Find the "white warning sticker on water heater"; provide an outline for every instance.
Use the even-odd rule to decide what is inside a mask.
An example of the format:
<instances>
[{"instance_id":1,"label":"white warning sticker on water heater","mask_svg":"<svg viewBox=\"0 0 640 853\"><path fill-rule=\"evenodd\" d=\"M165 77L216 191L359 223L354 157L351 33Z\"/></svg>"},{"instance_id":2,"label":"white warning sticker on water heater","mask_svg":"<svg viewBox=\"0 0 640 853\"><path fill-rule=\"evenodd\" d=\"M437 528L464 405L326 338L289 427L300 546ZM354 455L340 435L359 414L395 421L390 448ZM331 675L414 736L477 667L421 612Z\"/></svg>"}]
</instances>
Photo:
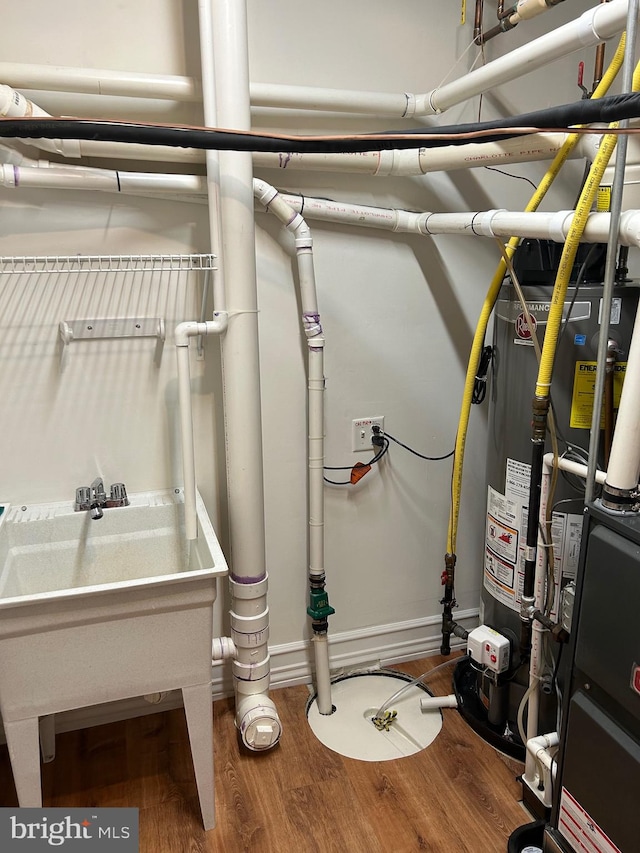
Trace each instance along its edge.
<instances>
[{"instance_id":1,"label":"white warning sticker on water heater","mask_svg":"<svg viewBox=\"0 0 640 853\"><path fill-rule=\"evenodd\" d=\"M581 853L622 853L619 849L611 840L578 802L564 787L561 796L558 828L566 840L571 844L572 848Z\"/></svg>"},{"instance_id":2,"label":"white warning sticker on water heater","mask_svg":"<svg viewBox=\"0 0 640 853\"><path fill-rule=\"evenodd\" d=\"M521 548L521 506L519 501L511 499L488 486L486 526L486 542L484 564L484 585L493 597L512 609L518 609L519 599L518 567Z\"/></svg>"},{"instance_id":3,"label":"white warning sticker on water heater","mask_svg":"<svg viewBox=\"0 0 640 853\"><path fill-rule=\"evenodd\" d=\"M505 484L505 494L488 487L483 587L497 600L514 610L519 611L524 578L528 516L529 488L531 465L508 457L506 461ZM552 540L553 544L555 593L551 617L556 617L560 588L569 580L575 579L579 555L583 519L581 514L563 513L554 512L552 516Z\"/></svg>"}]
</instances>

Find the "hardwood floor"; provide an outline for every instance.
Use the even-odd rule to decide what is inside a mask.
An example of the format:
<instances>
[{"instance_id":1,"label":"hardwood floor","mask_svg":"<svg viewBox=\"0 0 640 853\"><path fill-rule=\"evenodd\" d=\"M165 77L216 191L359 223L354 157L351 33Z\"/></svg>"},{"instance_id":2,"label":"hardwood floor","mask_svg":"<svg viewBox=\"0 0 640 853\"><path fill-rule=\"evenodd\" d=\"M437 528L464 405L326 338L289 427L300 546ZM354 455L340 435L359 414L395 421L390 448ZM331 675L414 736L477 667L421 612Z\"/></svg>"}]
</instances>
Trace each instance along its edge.
<instances>
[{"instance_id":1,"label":"hardwood floor","mask_svg":"<svg viewBox=\"0 0 640 853\"><path fill-rule=\"evenodd\" d=\"M233 717L233 699L214 702L217 828L207 833L202 830L183 710L178 710L58 735L56 761L43 767L43 793L46 806L137 806L140 810L140 853L389 853L411 853L423 850L435 853L506 853L507 839L514 828L530 820L519 804L520 787L515 778L522 766L507 762L470 730L457 711L445 711L442 731L430 748L404 759L384 762L365 762L345 758L323 746L314 736L304 717L308 688L300 686L272 692L285 732L279 746L261 755L243 751L237 741ZM0 750L0 805L17 804L6 746ZM416 676L443 660L433 657L394 667ZM428 682L435 695L450 692L451 673L448 667Z\"/></svg>"}]
</instances>

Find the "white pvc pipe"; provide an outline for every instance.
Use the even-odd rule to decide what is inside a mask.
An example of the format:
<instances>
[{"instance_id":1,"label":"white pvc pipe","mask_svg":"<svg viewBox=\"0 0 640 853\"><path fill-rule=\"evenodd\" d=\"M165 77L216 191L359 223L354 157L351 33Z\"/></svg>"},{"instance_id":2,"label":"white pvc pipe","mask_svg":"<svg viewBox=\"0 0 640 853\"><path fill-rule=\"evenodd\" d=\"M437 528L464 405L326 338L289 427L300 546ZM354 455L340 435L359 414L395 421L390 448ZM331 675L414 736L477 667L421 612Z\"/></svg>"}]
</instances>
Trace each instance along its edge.
<instances>
[{"instance_id":1,"label":"white pvc pipe","mask_svg":"<svg viewBox=\"0 0 640 853\"><path fill-rule=\"evenodd\" d=\"M87 94L187 101L198 101L200 97L200 88L198 82L192 78L172 75L163 75L126 71L116 71L100 69L7 62L0 62L0 78L15 88L44 91L56 91Z\"/></svg>"},{"instance_id":2,"label":"white pvc pipe","mask_svg":"<svg viewBox=\"0 0 640 853\"><path fill-rule=\"evenodd\" d=\"M189 353L189 338L200 335L219 334L227 329L227 314L219 314L215 320L207 322L185 322L178 325L175 330L177 362L178 396L181 430L184 489L185 522L186 540L193 540L197 538L198 532L196 505L196 486L195 459L191 397Z\"/></svg>"},{"instance_id":3,"label":"white pvc pipe","mask_svg":"<svg viewBox=\"0 0 640 853\"><path fill-rule=\"evenodd\" d=\"M546 160L553 159L567 138L564 133L541 133L508 139L500 142L472 143L460 146L452 145L432 148L396 149L368 152L336 154L313 154L254 152L253 161L255 166L291 171L301 170L367 174L377 176L411 176L443 171ZM573 151L572 156L580 156L580 152Z\"/></svg>"},{"instance_id":4,"label":"white pvc pipe","mask_svg":"<svg viewBox=\"0 0 640 853\"><path fill-rule=\"evenodd\" d=\"M298 267L303 327L308 347L308 385L307 396L308 418L308 480L309 576L324 580L325 571L324 560L324 352L325 340L319 314L312 247L312 237L305 219L286 202L273 186L259 179L253 179L254 195L267 210L275 215L295 237L296 257ZM326 635L316 634L313 639L317 688L317 705L320 714L332 714L332 709L328 641Z\"/></svg>"},{"instance_id":5,"label":"white pvc pipe","mask_svg":"<svg viewBox=\"0 0 640 853\"><path fill-rule=\"evenodd\" d=\"M324 634L314 634L312 641L314 653L316 684L316 703L319 713L323 715L329 715L333 713L334 707L332 703L328 644L328 636L325 632Z\"/></svg>"},{"instance_id":6,"label":"white pvc pipe","mask_svg":"<svg viewBox=\"0 0 640 853\"><path fill-rule=\"evenodd\" d=\"M246 600L236 594L246 595L247 608L266 583L265 529L260 379L252 170L251 155L243 152L220 151L220 195L223 259L228 310L233 316L222 342L223 381L225 402L228 504L230 525L232 612L239 615L237 607ZM235 664L236 724L246 745L253 750L269 748L279 741L281 726L275 707L267 694L270 677L268 645L268 624L265 607L261 614L253 612L249 617L249 630L237 632L252 639L244 644L233 638L240 650ZM238 130L250 130L250 113L246 0L211 0L217 113L220 126ZM247 674L239 677L240 668Z\"/></svg>"},{"instance_id":7,"label":"white pvc pipe","mask_svg":"<svg viewBox=\"0 0 640 853\"><path fill-rule=\"evenodd\" d=\"M219 152L215 150L206 150L205 157L207 179L206 183L207 191L211 252L217 256L217 262L212 272L213 290L213 301L216 310L225 310L226 300L223 275L223 260L221 256L222 239L220 217L220 173ZM217 111L213 54L213 29L211 0L198 0L198 8L204 120L207 127L217 127Z\"/></svg>"},{"instance_id":8,"label":"white pvc pipe","mask_svg":"<svg viewBox=\"0 0 640 853\"><path fill-rule=\"evenodd\" d=\"M586 479L588 471L587 465L573 461L563 457L559 457L557 461L557 468L566 472ZM554 466L554 457L552 453L546 453L543 458L544 465L549 469ZM601 484L606 481L607 472L598 470L596 473L596 481Z\"/></svg>"},{"instance_id":9,"label":"white pvc pipe","mask_svg":"<svg viewBox=\"0 0 640 853\"><path fill-rule=\"evenodd\" d=\"M544 806L548 808L552 806L552 790L557 771L557 764L555 756L559 742L559 736L557 732L541 735L527 741L526 748L526 760L533 762L536 771L533 783L538 797ZM555 750L553 756L551 750ZM539 768L542 772L538 773Z\"/></svg>"},{"instance_id":10,"label":"white pvc pipe","mask_svg":"<svg viewBox=\"0 0 640 853\"><path fill-rule=\"evenodd\" d=\"M507 237L515 236L548 239L563 243L569 231L574 211L540 212L528 212L497 210L440 214L425 212L420 213L398 209L382 208L283 193L282 198L296 210L304 209L305 216L310 219L370 227L402 233L414 233L426 235L450 234L464 236ZM621 215L619 242L627 246L640 246L640 211L628 210ZM610 213L591 213L582 238L583 242L606 242L608 237Z\"/></svg>"},{"instance_id":11,"label":"white pvc pipe","mask_svg":"<svg viewBox=\"0 0 640 853\"><path fill-rule=\"evenodd\" d=\"M449 695L445 696L424 697L420 701L420 706L422 711L444 708L458 708L458 700L454 693Z\"/></svg>"},{"instance_id":12,"label":"white pvc pipe","mask_svg":"<svg viewBox=\"0 0 640 853\"><path fill-rule=\"evenodd\" d=\"M558 732L554 732L535 737L529 740L526 746L528 751L545 767L550 770L555 763L553 758L547 750L557 747L559 744L559 736Z\"/></svg>"},{"instance_id":13,"label":"white pvc pipe","mask_svg":"<svg viewBox=\"0 0 640 853\"><path fill-rule=\"evenodd\" d=\"M439 113L499 85L518 78L524 74L538 69L563 56L606 40L622 32L626 24L628 0L613 0L607 3L601 4L585 12L578 18L486 64L457 80L439 87L418 98L416 108L417 114Z\"/></svg>"},{"instance_id":14,"label":"white pvc pipe","mask_svg":"<svg viewBox=\"0 0 640 853\"><path fill-rule=\"evenodd\" d=\"M608 39L621 32L626 25L627 0L612 0L585 12L582 16L475 70L457 80L423 94L402 93L397 94L317 88L288 85L253 83L250 88L252 102L255 106L291 109L308 109L407 118L437 113L541 67L565 55ZM0 63L0 78L20 88L183 100L198 100L198 84L192 78L99 70Z\"/></svg>"},{"instance_id":15,"label":"white pvc pipe","mask_svg":"<svg viewBox=\"0 0 640 853\"><path fill-rule=\"evenodd\" d=\"M526 736L527 744L538 736L539 716L539 681L542 674L543 656L543 642L542 637L545 629L537 619L532 620L532 643L530 659ZM587 466L560 457L555 461L553 453L546 453L543 458L543 463L539 517L539 530L545 528L548 497L552 469L554 464L561 470L586 478L587 474ZM538 535L534 588L534 609L543 612L545 607L547 568L547 548L540 531ZM544 802L550 792L539 791L534 754L528 751L525 760L524 780L534 794ZM605 472L597 472L601 482L605 480Z\"/></svg>"},{"instance_id":16,"label":"white pvc pipe","mask_svg":"<svg viewBox=\"0 0 640 853\"><path fill-rule=\"evenodd\" d=\"M428 236L451 234L465 236L524 237L565 241L574 211L530 212L499 210L439 214L385 208L282 193L280 198L298 213L303 207L307 218L330 222L374 228L401 233L412 233ZM42 162L39 167L6 164L0 171L0 184L9 187L38 187L116 191L142 194L155 193L201 194L204 190L204 178L194 175L143 173L64 166L47 167ZM618 243L625 246L640 247L640 210L627 210L621 214ZM582 239L583 243L598 243L608 241L610 213L590 213ZM3 156L0 149L0 163Z\"/></svg>"},{"instance_id":17,"label":"white pvc pipe","mask_svg":"<svg viewBox=\"0 0 640 853\"><path fill-rule=\"evenodd\" d=\"M162 192L168 194L202 195L206 192L207 178L196 175L169 174L123 171L64 165L50 165L32 160L34 166L17 165L5 163L0 169L0 186L11 187L102 191L129 194L141 194Z\"/></svg>"},{"instance_id":18,"label":"white pvc pipe","mask_svg":"<svg viewBox=\"0 0 640 853\"><path fill-rule=\"evenodd\" d=\"M281 193L280 198L298 213L303 207L307 218L330 222L374 228L401 233L412 233L428 236L447 234L466 236L539 238L564 242L574 216L574 211L532 212L497 210L440 214L387 208ZM5 164L0 171L0 185L8 187L34 187L101 190L134 193L177 193L184 195L204 192L204 179L196 175L141 173L67 166L39 167ZM618 243L625 246L640 247L640 210L626 210L621 215ZM586 243L608 242L610 213L590 213L582 239Z\"/></svg>"},{"instance_id":19,"label":"white pvc pipe","mask_svg":"<svg viewBox=\"0 0 640 853\"><path fill-rule=\"evenodd\" d=\"M633 333L628 356L624 382L621 395L607 471L606 486L625 492L636 491L640 472L640 308L636 314Z\"/></svg>"}]
</instances>

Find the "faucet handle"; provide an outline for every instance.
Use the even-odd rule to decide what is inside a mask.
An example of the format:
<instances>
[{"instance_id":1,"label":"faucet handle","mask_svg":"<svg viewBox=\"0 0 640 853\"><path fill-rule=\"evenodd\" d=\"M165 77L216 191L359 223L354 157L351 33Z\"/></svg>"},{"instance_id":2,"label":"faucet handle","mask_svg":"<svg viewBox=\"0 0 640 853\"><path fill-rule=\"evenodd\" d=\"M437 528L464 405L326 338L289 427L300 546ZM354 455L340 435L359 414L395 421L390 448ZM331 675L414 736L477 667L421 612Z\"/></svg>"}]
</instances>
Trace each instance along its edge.
<instances>
[{"instance_id":1,"label":"faucet handle","mask_svg":"<svg viewBox=\"0 0 640 853\"><path fill-rule=\"evenodd\" d=\"M124 483L115 483L111 485L110 494L110 502L117 506L129 506L129 501Z\"/></svg>"},{"instance_id":2,"label":"faucet handle","mask_svg":"<svg viewBox=\"0 0 640 853\"><path fill-rule=\"evenodd\" d=\"M91 492L95 499L100 500L106 500L106 494L102 477L97 477L91 484L90 488Z\"/></svg>"},{"instance_id":3,"label":"faucet handle","mask_svg":"<svg viewBox=\"0 0 640 853\"><path fill-rule=\"evenodd\" d=\"M85 486L76 488L75 499L75 511L81 511L85 510L89 507L91 499L91 487Z\"/></svg>"}]
</instances>

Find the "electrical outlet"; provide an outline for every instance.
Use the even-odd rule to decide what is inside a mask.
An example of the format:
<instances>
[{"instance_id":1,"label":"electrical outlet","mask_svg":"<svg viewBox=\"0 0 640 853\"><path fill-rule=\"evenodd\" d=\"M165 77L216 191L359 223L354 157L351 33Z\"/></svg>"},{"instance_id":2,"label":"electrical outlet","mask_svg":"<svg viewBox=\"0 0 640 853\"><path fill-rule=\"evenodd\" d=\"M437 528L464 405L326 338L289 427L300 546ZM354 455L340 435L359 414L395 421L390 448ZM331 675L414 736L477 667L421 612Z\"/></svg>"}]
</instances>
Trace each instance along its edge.
<instances>
[{"instance_id":1,"label":"electrical outlet","mask_svg":"<svg viewBox=\"0 0 640 853\"><path fill-rule=\"evenodd\" d=\"M375 449L372 443L373 431L373 426L379 426L381 430L384 430L384 416L375 416L373 417L360 418L352 421L352 449L354 452L365 451L371 452Z\"/></svg>"}]
</instances>

